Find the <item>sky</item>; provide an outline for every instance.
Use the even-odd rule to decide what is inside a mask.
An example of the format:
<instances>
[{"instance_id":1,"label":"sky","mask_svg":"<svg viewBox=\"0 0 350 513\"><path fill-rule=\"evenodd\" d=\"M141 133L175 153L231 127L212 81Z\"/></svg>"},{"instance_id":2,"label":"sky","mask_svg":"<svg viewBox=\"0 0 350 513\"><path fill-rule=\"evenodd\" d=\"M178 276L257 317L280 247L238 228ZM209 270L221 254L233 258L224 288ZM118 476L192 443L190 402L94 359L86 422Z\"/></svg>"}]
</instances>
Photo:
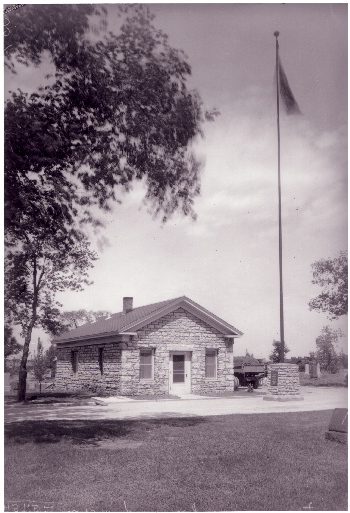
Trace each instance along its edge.
<instances>
[{"instance_id":1,"label":"sky","mask_svg":"<svg viewBox=\"0 0 350 513\"><path fill-rule=\"evenodd\" d=\"M201 177L202 193L195 203L196 222L177 214L164 225L150 216L142 202L144 191L138 184L104 220L106 227L95 242L100 257L89 275L95 283L80 293L66 292L58 296L65 310L81 309L122 311L122 296L133 296L135 307L185 295L239 329L244 335L235 342L235 354L253 353L257 357L268 358L274 339L279 340L279 290L276 97L274 81L275 59L275 30L279 31L280 56L291 88L302 112L301 116L288 116L281 111L281 150L284 308L285 341L290 350L289 356L305 356L316 348L315 341L325 325L342 329L346 335L338 343L347 353L347 317L332 322L323 314L309 310L308 302L322 291L312 283L311 264L321 258L334 257L347 247L347 4L251 4L175 4L149 4L156 17L154 24L168 34L170 45L185 52L192 69L188 87L198 89L206 108L216 107L221 113L215 122L204 124L204 138L193 142L193 150L204 163ZM24 90L32 90L39 74L30 69L21 68L16 76L7 76L5 90L20 87ZM110 30L118 26L116 6L108 3L108 21ZM40 334L42 340L48 345L48 335Z\"/></svg>"}]
</instances>

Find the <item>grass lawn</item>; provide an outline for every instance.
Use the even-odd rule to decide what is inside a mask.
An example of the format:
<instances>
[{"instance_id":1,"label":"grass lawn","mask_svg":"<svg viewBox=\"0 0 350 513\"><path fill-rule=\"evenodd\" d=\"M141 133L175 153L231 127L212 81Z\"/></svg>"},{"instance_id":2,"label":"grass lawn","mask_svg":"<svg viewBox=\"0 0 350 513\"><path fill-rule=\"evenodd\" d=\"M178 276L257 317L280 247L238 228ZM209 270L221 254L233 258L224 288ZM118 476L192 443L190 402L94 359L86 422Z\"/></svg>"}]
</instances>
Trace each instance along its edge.
<instances>
[{"instance_id":1,"label":"grass lawn","mask_svg":"<svg viewBox=\"0 0 350 513\"><path fill-rule=\"evenodd\" d=\"M299 373L300 383L303 386L329 386L344 387L346 386L345 379L348 373L348 369L343 369L338 372L334 374L329 373L325 371L321 371L321 376L318 378L311 378L303 373Z\"/></svg>"},{"instance_id":2,"label":"grass lawn","mask_svg":"<svg viewBox=\"0 0 350 513\"><path fill-rule=\"evenodd\" d=\"M324 439L332 411L228 416L130 421L25 421L5 425L5 511L43 511L49 507L54 511L217 511L304 510L311 505L314 510L347 510L347 446Z\"/></svg>"}]
</instances>

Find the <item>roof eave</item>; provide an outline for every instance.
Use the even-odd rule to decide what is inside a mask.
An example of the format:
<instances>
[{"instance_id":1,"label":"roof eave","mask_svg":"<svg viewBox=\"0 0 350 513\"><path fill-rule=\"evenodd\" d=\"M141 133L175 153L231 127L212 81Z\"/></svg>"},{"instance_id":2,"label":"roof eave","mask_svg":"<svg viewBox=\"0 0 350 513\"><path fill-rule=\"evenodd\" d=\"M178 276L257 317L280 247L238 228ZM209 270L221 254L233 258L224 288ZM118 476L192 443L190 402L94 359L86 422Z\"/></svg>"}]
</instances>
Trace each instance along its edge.
<instances>
[{"instance_id":1,"label":"roof eave","mask_svg":"<svg viewBox=\"0 0 350 513\"><path fill-rule=\"evenodd\" d=\"M124 327L124 330L136 329L142 329L142 327L155 320L180 307L186 305L188 311L194 310L193 314L205 321L225 335L231 335L235 337L240 337L244 334L221 319L212 316L208 311L203 309L194 302L185 296L183 296L173 301L172 303L168 304L161 309L147 316L141 320L136 321Z\"/></svg>"},{"instance_id":2,"label":"roof eave","mask_svg":"<svg viewBox=\"0 0 350 513\"><path fill-rule=\"evenodd\" d=\"M119 330L116 330L102 333L83 335L76 337L70 337L52 341L53 344L62 345L75 342L93 340L127 334L130 335L135 335L136 331L141 329L148 324L170 313L178 308L183 307L191 313L216 329L226 337L229 338L240 338L244 334L238 330L233 326L219 318L190 299L185 296L181 296L168 303L160 309L153 312L136 321L130 323Z\"/></svg>"},{"instance_id":3,"label":"roof eave","mask_svg":"<svg viewBox=\"0 0 350 513\"><path fill-rule=\"evenodd\" d=\"M56 344L57 345L61 343L63 343L81 341L94 339L101 338L111 337L115 336L120 335L119 331L115 331L111 332L106 332L98 334L84 335L77 337L73 337L62 339L55 341L55 338L52 342L52 344Z\"/></svg>"}]
</instances>

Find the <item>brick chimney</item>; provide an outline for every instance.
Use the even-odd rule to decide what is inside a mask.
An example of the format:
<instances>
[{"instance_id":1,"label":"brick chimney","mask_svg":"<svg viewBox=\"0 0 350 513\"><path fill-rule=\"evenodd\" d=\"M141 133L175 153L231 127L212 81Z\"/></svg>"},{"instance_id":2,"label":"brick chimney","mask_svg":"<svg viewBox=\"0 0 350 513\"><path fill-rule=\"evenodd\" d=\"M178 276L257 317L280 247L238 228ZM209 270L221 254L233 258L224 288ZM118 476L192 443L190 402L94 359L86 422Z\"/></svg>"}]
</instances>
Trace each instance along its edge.
<instances>
[{"instance_id":1,"label":"brick chimney","mask_svg":"<svg viewBox=\"0 0 350 513\"><path fill-rule=\"evenodd\" d=\"M133 310L133 297L123 297L123 313L126 314L131 311Z\"/></svg>"}]
</instances>

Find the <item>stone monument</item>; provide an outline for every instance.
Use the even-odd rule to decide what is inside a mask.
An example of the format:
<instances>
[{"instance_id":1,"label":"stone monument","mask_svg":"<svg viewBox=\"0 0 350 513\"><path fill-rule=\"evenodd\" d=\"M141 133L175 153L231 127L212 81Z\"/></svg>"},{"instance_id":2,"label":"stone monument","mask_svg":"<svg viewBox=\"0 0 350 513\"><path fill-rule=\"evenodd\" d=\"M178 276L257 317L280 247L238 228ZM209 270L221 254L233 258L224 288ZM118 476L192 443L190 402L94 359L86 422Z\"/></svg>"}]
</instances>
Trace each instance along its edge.
<instances>
[{"instance_id":1,"label":"stone monument","mask_svg":"<svg viewBox=\"0 0 350 513\"><path fill-rule=\"evenodd\" d=\"M299 366L295 364L281 363L268 365L268 391L263 400L288 401L304 400L300 393Z\"/></svg>"}]
</instances>

